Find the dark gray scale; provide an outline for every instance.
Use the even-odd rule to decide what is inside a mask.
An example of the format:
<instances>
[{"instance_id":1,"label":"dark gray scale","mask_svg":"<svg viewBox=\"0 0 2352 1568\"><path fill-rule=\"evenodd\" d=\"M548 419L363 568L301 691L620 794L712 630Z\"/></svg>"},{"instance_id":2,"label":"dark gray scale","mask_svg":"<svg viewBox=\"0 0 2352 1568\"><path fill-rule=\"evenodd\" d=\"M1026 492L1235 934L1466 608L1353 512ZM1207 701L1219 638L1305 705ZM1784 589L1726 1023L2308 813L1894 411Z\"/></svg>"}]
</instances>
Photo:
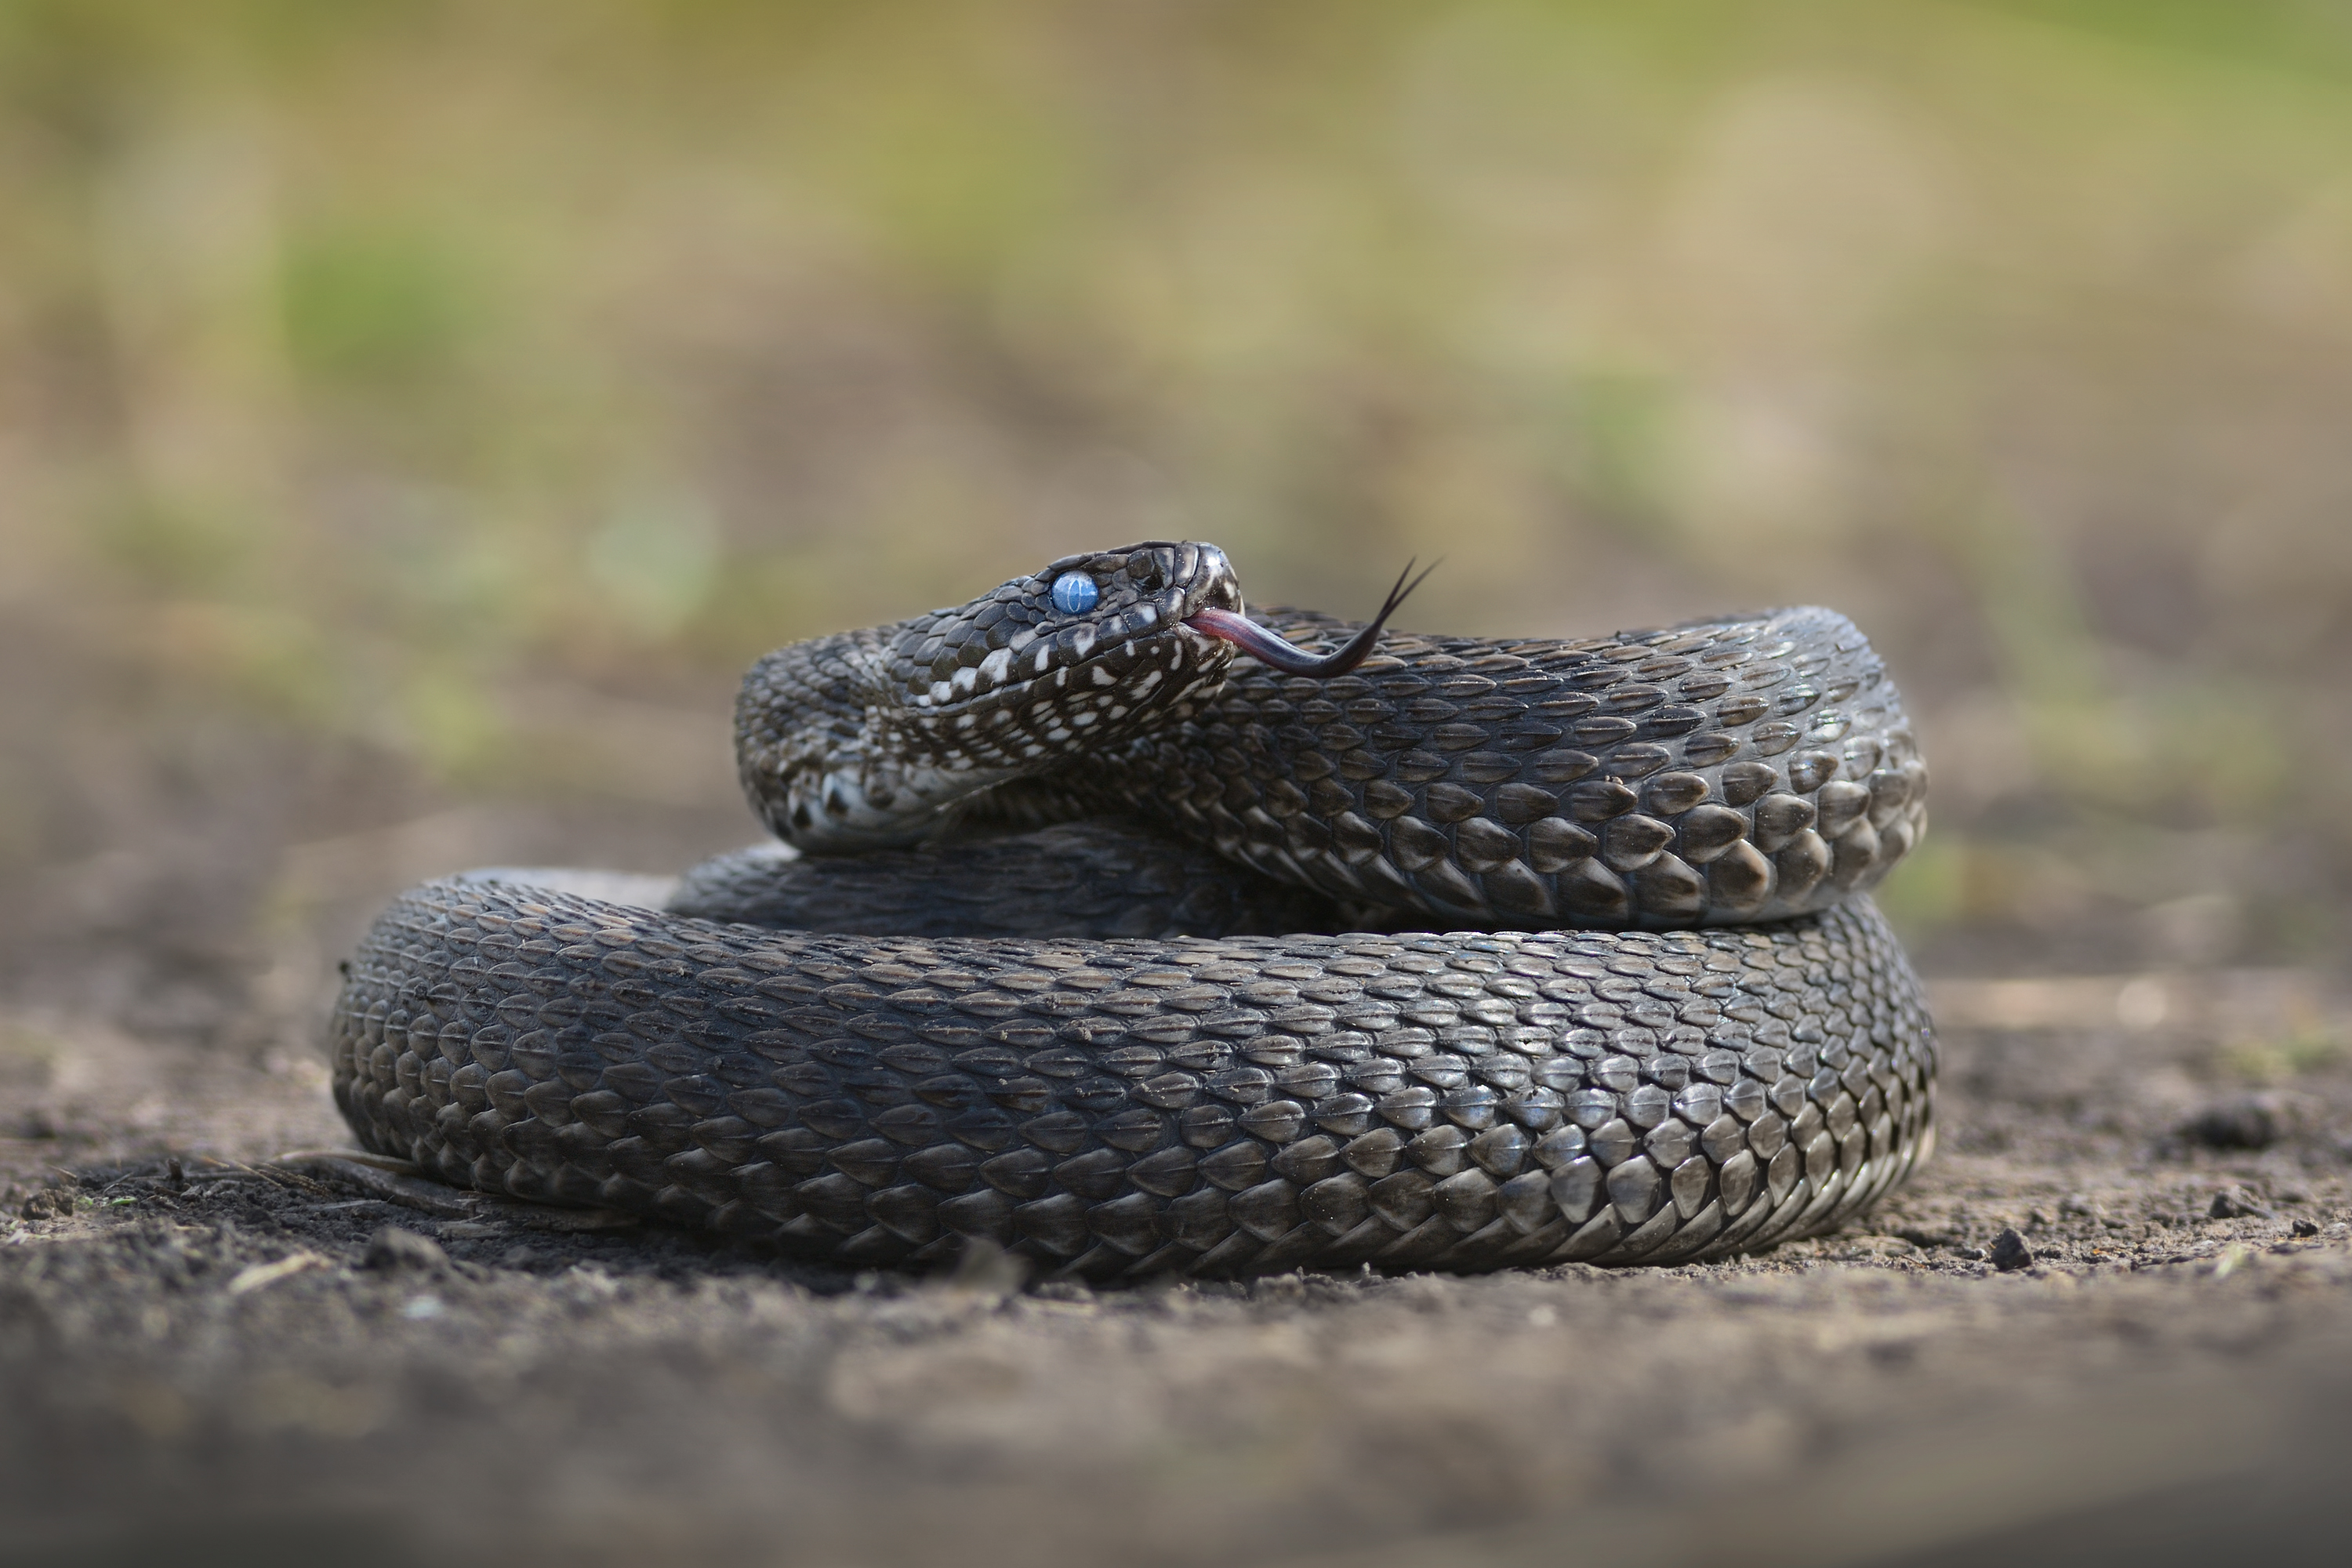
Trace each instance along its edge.
<instances>
[{"instance_id":1,"label":"dark gray scale","mask_svg":"<svg viewBox=\"0 0 2352 1568\"><path fill-rule=\"evenodd\" d=\"M363 1143L483 1191L646 1213L858 1267L932 1267L983 1237L1054 1271L1100 1280L1358 1266L1478 1269L1561 1261L1674 1262L1755 1248L1831 1227L1875 1201L1933 1148L1934 1044L1916 979L1863 891L1910 847L1924 821L1925 774L1897 695L1850 623L1813 609L1563 644L1392 636L1340 675L1262 641L1249 657L1232 573L1212 546L1158 542L1068 558L955 609L780 650L753 668L738 714L746 792L776 831L817 854L749 851L697 868L661 912L483 879L426 885L386 910L354 959L331 1028L336 1097ZM1353 626L1284 611L1260 617L1294 644L1331 646Z\"/></svg>"}]
</instances>

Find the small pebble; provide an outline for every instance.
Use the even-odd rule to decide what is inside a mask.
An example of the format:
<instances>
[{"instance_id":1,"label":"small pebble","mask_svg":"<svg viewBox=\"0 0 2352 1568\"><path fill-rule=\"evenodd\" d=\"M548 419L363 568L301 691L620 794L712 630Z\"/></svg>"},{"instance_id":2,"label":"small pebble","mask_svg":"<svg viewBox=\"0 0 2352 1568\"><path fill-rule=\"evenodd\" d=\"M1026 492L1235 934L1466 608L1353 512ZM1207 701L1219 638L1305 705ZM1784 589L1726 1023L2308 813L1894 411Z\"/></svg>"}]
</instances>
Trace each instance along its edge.
<instances>
[{"instance_id":1,"label":"small pebble","mask_svg":"<svg viewBox=\"0 0 2352 1568\"><path fill-rule=\"evenodd\" d=\"M2012 1272L2031 1267L2034 1261L2034 1256L2023 1237L2014 1227L2003 1229L1994 1239L1989 1250L1989 1259L1996 1269L2004 1272Z\"/></svg>"},{"instance_id":2,"label":"small pebble","mask_svg":"<svg viewBox=\"0 0 2352 1568\"><path fill-rule=\"evenodd\" d=\"M2264 1096L2247 1095L2210 1103L2184 1123L2180 1130L2193 1141L2216 1149L2235 1150L2262 1150L2278 1142L2286 1132L2277 1106Z\"/></svg>"},{"instance_id":3,"label":"small pebble","mask_svg":"<svg viewBox=\"0 0 2352 1568\"><path fill-rule=\"evenodd\" d=\"M2224 1189L2215 1193L2208 1208L2208 1217L2217 1219L2273 1217L2271 1210L2242 1189Z\"/></svg>"},{"instance_id":4,"label":"small pebble","mask_svg":"<svg viewBox=\"0 0 2352 1568\"><path fill-rule=\"evenodd\" d=\"M967 1239L956 1265L945 1282L947 1288L1000 1299L1017 1293L1027 1277L1027 1261L1006 1252L1001 1246L983 1237Z\"/></svg>"},{"instance_id":5,"label":"small pebble","mask_svg":"<svg viewBox=\"0 0 2352 1568\"><path fill-rule=\"evenodd\" d=\"M451 1262L443 1248L434 1240L399 1227L387 1226L376 1231L370 1239L361 1267L373 1270L425 1269L436 1270L448 1268Z\"/></svg>"}]
</instances>

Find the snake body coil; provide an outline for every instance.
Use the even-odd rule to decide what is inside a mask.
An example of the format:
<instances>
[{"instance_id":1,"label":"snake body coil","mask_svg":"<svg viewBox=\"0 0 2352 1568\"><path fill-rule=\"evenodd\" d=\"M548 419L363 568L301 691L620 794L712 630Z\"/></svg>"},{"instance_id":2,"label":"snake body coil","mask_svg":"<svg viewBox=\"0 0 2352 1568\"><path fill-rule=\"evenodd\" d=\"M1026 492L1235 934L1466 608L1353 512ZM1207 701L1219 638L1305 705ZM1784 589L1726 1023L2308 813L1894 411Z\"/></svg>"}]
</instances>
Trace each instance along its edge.
<instances>
[{"instance_id":1,"label":"snake body coil","mask_svg":"<svg viewBox=\"0 0 2352 1568\"><path fill-rule=\"evenodd\" d=\"M779 650L752 669L738 713L745 786L770 826L805 852L751 851L698 867L660 912L486 875L425 885L385 910L350 966L330 1040L337 1100L364 1144L489 1192L641 1211L866 1267L934 1264L982 1237L1050 1268L1096 1279L1346 1266L1475 1269L1568 1260L1665 1262L1716 1256L1824 1229L1873 1203L1932 1148L1933 1041L1916 979L1864 891L1917 837L1926 782L1897 695L1850 622L1811 609L1572 643L1385 637L1297 612L1246 620L1224 557L1209 546L1154 542L1064 561L961 608Z\"/></svg>"}]
</instances>

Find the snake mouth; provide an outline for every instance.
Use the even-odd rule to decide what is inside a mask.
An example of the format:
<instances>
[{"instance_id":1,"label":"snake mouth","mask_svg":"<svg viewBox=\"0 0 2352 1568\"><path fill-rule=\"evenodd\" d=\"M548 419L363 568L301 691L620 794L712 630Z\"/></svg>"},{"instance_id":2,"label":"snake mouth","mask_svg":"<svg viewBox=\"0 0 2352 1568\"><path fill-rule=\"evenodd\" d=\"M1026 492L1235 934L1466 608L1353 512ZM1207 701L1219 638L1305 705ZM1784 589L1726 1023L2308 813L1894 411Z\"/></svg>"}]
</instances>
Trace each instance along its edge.
<instances>
[{"instance_id":1,"label":"snake mouth","mask_svg":"<svg viewBox=\"0 0 2352 1568\"><path fill-rule=\"evenodd\" d=\"M1283 673L1319 679L1332 679L1355 669L1372 651L1386 621L1438 563L1412 577L1413 562L1409 561L1375 617L1339 649L1320 656L1300 648L1276 633L1236 612L1212 606L1194 610L1182 624L1205 636L1229 643L1261 663Z\"/></svg>"}]
</instances>

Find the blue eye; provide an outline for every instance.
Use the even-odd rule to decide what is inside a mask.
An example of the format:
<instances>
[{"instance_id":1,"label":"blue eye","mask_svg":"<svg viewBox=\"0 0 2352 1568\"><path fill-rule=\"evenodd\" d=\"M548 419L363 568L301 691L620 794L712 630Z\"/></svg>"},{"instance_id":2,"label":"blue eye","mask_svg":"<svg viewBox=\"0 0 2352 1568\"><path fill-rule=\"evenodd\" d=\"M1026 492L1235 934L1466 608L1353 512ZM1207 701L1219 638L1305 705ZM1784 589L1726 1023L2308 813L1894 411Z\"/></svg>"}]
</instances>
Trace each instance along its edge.
<instances>
[{"instance_id":1,"label":"blue eye","mask_svg":"<svg viewBox=\"0 0 2352 1568\"><path fill-rule=\"evenodd\" d=\"M1099 591L1096 582L1083 572L1071 571L1056 578L1052 586L1051 596L1055 607L1065 614L1078 615L1091 610L1098 602Z\"/></svg>"}]
</instances>

